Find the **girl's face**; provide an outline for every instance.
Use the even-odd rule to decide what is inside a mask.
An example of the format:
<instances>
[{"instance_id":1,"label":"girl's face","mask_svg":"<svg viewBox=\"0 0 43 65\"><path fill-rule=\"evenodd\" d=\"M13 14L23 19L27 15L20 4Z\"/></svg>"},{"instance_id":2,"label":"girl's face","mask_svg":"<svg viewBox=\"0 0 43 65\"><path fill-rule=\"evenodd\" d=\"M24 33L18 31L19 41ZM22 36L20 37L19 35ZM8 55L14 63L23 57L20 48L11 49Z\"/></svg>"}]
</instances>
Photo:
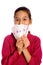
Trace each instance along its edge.
<instances>
[{"instance_id":1,"label":"girl's face","mask_svg":"<svg viewBox=\"0 0 43 65\"><path fill-rule=\"evenodd\" d=\"M27 12L20 10L22 11L18 11L15 16L14 20L15 24L20 24L29 25L30 21L30 20L28 16Z\"/></svg>"}]
</instances>

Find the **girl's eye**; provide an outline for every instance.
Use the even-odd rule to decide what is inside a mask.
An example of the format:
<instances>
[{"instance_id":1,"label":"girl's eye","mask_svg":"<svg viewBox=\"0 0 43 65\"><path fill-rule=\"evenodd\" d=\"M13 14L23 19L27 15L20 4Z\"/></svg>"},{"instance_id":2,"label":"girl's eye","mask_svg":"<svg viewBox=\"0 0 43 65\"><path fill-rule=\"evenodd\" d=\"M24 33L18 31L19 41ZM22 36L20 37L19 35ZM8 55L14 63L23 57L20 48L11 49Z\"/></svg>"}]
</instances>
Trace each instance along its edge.
<instances>
[{"instance_id":1,"label":"girl's eye","mask_svg":"<svg viewBox=\"0 0 43 65\"><path fill-rule=\"evenodd\" d=\"M24 19L25 22L27 19Z\"/></svg>"},{"instance_id":2,"label":"girl's eye","mask_svg":"<svg viewBox=\"0 0 43 65\"><path fill-rule=\"evenodd\" d=\"M16 19L16 21L19 21L19 19Z\"/></svg>"}]
</instances>

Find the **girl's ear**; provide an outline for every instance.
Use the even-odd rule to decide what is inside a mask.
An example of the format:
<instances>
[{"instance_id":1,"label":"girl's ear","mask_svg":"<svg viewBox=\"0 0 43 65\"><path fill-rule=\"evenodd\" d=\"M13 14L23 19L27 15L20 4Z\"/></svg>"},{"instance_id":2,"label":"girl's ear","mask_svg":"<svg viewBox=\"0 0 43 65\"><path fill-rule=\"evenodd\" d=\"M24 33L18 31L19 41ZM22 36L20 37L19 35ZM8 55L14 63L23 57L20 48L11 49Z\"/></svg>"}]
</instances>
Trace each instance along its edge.
<instances>
[{"instance_id":1,"label":"girl's ear","mask_svg":"<svg viewBox=\"0 0 43 65\"><path fill-rule=\"evenodd\" d=\"M32 19L31 19L29 24L31 25L32 23Z\"/></svg>"}]
</instances>

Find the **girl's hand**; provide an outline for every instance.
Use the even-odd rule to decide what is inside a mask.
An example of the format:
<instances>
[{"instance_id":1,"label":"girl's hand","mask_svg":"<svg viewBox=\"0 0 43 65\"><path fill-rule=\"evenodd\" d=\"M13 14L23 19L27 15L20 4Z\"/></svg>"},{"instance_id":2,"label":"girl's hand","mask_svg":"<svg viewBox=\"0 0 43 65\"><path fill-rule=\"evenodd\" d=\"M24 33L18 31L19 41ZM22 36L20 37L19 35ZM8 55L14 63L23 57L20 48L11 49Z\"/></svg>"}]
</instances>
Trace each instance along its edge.
<instances>
[{"instance_id":1,"label":"girl's hand","mask_svg":"<svg viewBox=\"0 0 43 65\"><path fill-rule=\"evenodd\" d=\"M23 35L21 38L22 38L22 41L25 47L28 47L30 44L30 42L27 37Z\"/></svg>"},{"instance_id":2,"label":"girl's hand","mask_svg":"<svg viewBox=\"0 0 43 65\"><path fill-rule=\"evenodd\" d=\"M18 50L18 51L20 55L23 50L23 47L26 48L30 45L30 42L27 37L23 35L22 37L17 40L16 45L16 46Z\"/></svg>"},{"instance_id":3,"label":"girl's hand","mask_svg":"<svg viewBox=\"0 0 43 65\"><path fill-rule=\"evenodd\" d=\"M19 54L21 54L23 46L23 44L21 38L17 40L16 45L16 46L18 50Z\"/></svg>"}]
</instances>

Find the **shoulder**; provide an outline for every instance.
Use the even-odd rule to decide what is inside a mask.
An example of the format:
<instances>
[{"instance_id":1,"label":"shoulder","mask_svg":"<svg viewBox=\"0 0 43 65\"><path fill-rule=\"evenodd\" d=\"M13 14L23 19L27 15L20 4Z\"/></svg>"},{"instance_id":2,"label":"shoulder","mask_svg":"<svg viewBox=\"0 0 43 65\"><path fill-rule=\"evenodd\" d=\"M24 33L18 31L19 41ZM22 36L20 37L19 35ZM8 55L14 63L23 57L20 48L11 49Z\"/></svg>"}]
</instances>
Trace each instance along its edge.
<instances>
[{"instance_id":1,"label":"shoulder","mask_svg":"<svg viewBox=\"0 0 43 65\"><path fill-rule=\"evenodd\" d=\"M9 45L10 44L11 46L11 42L12 44L15 40L15 39L12 33L6 36L5 37L3 43L3 45Z\"/></svg>"},{"instance_id":2,"label":"shoulder","mask_svg":"<svg viewBox=\"0 0 43 65\"><path fill-rule=\"evenodd\" d=\"M37 36L32 34L28 34L28 38L32 41L36 43L37 42L39 42L40 44L41 40L40 37Z\"/></svg>"},{"instance_id":3,"label":"shoulder","mask_svg":"<svg viewBox=\"0 0 43 65\"><path fill-rule=\"evenodd\" d=\"M9 41L13 39L14 37L12 33L10 34L5 36L4 41L7 40L5 41Z\"/></svg>"}]
</instances>

